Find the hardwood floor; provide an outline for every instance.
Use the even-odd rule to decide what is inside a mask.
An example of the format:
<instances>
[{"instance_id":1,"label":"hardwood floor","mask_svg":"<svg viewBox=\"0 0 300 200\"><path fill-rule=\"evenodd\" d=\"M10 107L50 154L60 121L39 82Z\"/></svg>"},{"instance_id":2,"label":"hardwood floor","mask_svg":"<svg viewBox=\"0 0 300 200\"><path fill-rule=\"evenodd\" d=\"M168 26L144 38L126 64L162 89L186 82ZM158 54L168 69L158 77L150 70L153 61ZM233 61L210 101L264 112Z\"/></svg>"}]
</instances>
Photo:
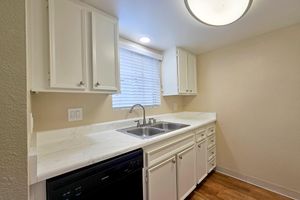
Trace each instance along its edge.
<instances>
[{"instance_id":1,"label":"hardwood floor","mask_svg":"<svg viewBox=\"0 0 300 200\"><path fill-rule=\"evenodd\" d=\"M208 176L192 193L186 200L289 200L291 199L280 195L258 187L241 181L237 179L215 172L214 172Z\"/></svg>"}]
</instances>

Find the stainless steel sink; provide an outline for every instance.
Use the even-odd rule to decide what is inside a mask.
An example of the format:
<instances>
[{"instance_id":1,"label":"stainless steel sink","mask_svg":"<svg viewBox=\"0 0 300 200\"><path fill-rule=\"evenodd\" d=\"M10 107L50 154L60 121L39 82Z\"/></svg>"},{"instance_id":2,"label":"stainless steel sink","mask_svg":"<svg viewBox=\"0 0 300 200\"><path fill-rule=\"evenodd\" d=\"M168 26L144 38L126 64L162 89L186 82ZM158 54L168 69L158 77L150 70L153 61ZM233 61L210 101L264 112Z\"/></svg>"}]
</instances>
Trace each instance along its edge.
<instances>
[{"instance_id":1,"label":"stainless steel sink","mask_svg":"<svg viewBox=\"0 0 300 200\"><path fill-rule=\"evenodd\" d=\"M163 134L173 131L189 126L190 125L177 123L165 122L157 122L157 123L150 125L149 125L142 127L132 127L116 130L123 133L124 133L141 138L149 138Z\"/></svg>"},{"instance_id":2,"label":"stainless steel sink","mask_svg":"<svg viewBox=\"0 0 300 200\"><path fill-rule=\"evenodd\" d=\"M165 133L165 131L160 129L149 127L139 127L141 128L130 129L132 130L127 130L127 133L129 133L133 134L137 136L144 137L149 137L159 134Z\"/></svg>"},{"instance_id":3,"label":"stainless steel sink","mask_svg":"<svg viewBox=\"0 0 300 200\"><path fill-rule=\"evenodd\" d=\"M155 124L150 127L153 127L166 130L175 130L183 128L188 126L190 125L177 123L165 122L159 122Z\"/></svg>"}]
</instances>

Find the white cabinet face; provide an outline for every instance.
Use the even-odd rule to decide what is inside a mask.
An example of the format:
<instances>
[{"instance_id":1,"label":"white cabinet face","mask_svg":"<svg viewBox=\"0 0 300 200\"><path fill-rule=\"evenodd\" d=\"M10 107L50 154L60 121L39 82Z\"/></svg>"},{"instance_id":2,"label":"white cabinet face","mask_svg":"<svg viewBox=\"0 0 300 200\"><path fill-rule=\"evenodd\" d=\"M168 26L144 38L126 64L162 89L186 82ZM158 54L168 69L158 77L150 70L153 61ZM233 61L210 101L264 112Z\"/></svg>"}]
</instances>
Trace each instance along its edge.
<instances>
[{"instance_id":1,"label":"white cabinet face","mask_svg":"<svg viewBox=\"0 0 300 200\"><path fill-rule=\"evenodd\" d=\"M188 63L187 56L187 52L183 50L179 49L177 51L177 56L178 74L178 87L179 93L186 93L188 92L187 77L187 61Z\"/></svg>"},{"instance_id":2,"label":"white cabinet face","mask_svg":"<svg viewBox=\"0 0 300 200\"><path fill-rule=\"evenodd\" d=\"M114 91L118 90L118 62L118 26L116 20L102 14L96 12L92 12L92 44L93 52L92 50L93 62L93 90L110 90Z\"/></svg>"},{"instance_id":3,"label":"white cabinet face","mask_svg":"<svg viewBox=\"0 0 300 200\"><path fill-rule=\"evenodd\" d=\"M83 7L71 0L49 0L49 17L50 39L50 88L75 89L84 89L86 84L86 53L85 20L85 11Z\"/></svg>"},{"instance_id":4,"label":"white cabinet face","mask_svg":"<svg viewBox=\"0 0 300 200\"><path fill-rule=\"evenodd\" d=\"M197 183L199 183L206 177L207 173L207 157L206 159L207 151L207 144L206 140L205 140L196 144L196 165Z\"/></svg>"},{"instance_id":5,"label":"white cabinet face","mask_svg":"<svg viewBox=\"0 0 300 200\"><path fill-rule=\"evenodd\" d=\"M176 180L176 159L177 158L173 157L160 163L153 167L148 170L148 200L176 200L177 198L176 193L177 195Z\"/></svg>"},{"instance_id":6,"label":"white cabinet face","mask_svg":"<svg viewBox=\"0 0 300 200\"><path fill-rule=\"evenodd\" d=\"M178 192L178 199L181 200L187 197L190 193L195 188L196 184L196 171L195 166L196 168L195 157L195 147L193 144L193 146L185 150L177 155L177 173L178 181L177 179Z\"/></svg>"},{"instance_id":7,"label":"white cabinet face","mask_svg":"<svg viewBox=\"0 0 300 200\"><path fill-rule=\"evenodd\" d=\"M181 48L176 47L168 50L165 52L162 67L162 73L163 81L162 79L163 89L163 95L167 96L178 95L197 95L197 60L195 55ZM176 58L175 56L176 53Z\"/></svg>"},{"instance_id":8,"label":"white cabinet face","mask_svg":"<svg viewBox=\"0 0 300 200\"><path fill-rule=\"evenodd\" d=\"M196 69L197 65L196 60L196 56L191 54L188 54L188 74L187 78L188 77L187 81L189 93L197 93L197 73Z\"/></svg>"}]
</instances>

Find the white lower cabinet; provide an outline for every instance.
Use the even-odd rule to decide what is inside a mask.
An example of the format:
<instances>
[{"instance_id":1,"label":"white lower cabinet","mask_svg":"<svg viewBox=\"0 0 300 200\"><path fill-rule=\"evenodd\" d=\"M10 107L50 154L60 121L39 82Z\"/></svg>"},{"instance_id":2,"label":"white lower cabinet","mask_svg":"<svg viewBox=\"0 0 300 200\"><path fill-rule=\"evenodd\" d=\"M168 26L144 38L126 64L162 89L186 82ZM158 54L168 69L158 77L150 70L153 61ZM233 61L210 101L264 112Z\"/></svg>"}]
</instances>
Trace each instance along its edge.
<instances>
[{"instance_id":1,"label":"white lower cabinet","mask_svg":"<svg viewBox=\"0 0 300 200\"><path fill-rule=\"evenodd\" d=\"M193 146L177 154L177 173L178 181L177 179L178 193L178 199L181 200L185 199L194 189L196 186L196 173L195 152L195 147L193 144Z\"/></svg>"},{"instance_id":2,"label":"white lower cabinet","mask_svg":"<svg viewBox=\"0 0 300 200\"><path fill-rule=\"evenodd\" d=\"M155 200L175 200L177 196L176 177L176 160L175 156L162 162L149 169L148 170L148 199Z\"/></svg>"},{"instance_id":3,"label":"white lower cabinet","mask_svg":"<svg viewBox=\"0 0 300 200\"><path fill-rule=\"evenodd\" d=\"M206 176L210 172L216 167L215 124L208 124L210 125L200 127L192 131L189 131L179 136L172 138L144 147L145 171L146 176L145 181L146 185L144 185L145 191L145 196L149 200L184 200Z\"/></svg>"},{"instance_id":4,"label":"white lower cabinet","mask_svg":"<svg viewBox=\"0 0 300 200\"><path fill-rule=\"evenodd\" d=\"M197 143L196 144L196 167L197 183L200 183L207 175L207 157L206 159L207 151L207 140L204 140Z\"/></svg>"}]
</instances>

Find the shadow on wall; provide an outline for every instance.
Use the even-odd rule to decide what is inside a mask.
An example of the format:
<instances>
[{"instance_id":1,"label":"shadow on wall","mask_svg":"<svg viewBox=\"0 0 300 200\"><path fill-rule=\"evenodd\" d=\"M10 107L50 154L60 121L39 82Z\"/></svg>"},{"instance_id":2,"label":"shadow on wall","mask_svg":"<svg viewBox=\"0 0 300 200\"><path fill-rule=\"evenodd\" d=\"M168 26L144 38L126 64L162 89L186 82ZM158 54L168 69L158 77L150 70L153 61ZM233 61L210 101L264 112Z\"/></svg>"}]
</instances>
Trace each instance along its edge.
<instances>
[{"instance_id":1,"label":"shadow on wall","mask_svg":"<svg viewBox=\"0 0 300 200\"><path fill-rule=\"evenodd\" d=\"M225 133L222 130L222 123L218 121L218 117L217 116L216 130L217 154L217 166L224 166L224 162L223 161L225 160L230 163L230 164L231 165L226 167L237 169L239 169L238 164L236 161L230 144L226 139Z\"/></svg>"}]
</instances>

